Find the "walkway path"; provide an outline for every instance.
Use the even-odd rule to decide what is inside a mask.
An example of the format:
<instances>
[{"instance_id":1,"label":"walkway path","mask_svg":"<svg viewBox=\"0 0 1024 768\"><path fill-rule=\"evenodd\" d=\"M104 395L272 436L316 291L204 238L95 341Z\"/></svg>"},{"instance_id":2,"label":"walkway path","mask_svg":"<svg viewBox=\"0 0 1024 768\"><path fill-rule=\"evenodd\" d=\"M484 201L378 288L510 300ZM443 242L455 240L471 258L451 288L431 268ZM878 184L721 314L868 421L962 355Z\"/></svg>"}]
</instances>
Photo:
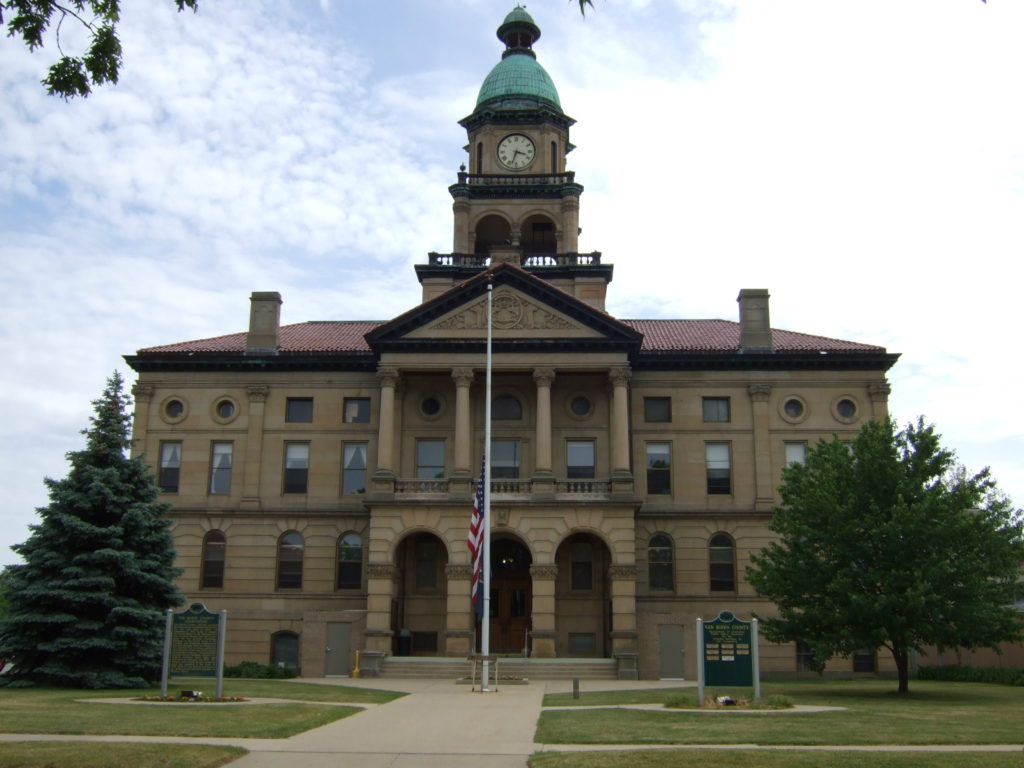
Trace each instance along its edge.
<instances>
[{"instance_id":1,"label":"walkway path","mask_svg":"<svg viewBox=\"0 0 1024 768\"><path fill-rule=\"evenodd\" d=\"M300 765L304 768L336 768L340 755L354 756L360 768L465 768L523 768L532 752L543 750L560 751L644 749L687 749L679 744L648 747L534 744L533 737L544 694L571 691L569 681L539 681L523 686L502 686L499 693L473 693L467 685L455 685L451 680L379 679L310 680L305 682L405 691L411 694L385 705L369 706L361 713L286 739L199 738L169 737L0 734L0 741L61 740L214 744L240 746L250 753L231 764L231 768L278 768ZM804 747L808 749L840 750L1022 752L1022 745L938 746L927 747ZM583 680L581 691L596 690L679 687L680 682ZM802 749L798 747L769 747L746 744L692 747L698 749Z\"/></svg>"}]
</instances>

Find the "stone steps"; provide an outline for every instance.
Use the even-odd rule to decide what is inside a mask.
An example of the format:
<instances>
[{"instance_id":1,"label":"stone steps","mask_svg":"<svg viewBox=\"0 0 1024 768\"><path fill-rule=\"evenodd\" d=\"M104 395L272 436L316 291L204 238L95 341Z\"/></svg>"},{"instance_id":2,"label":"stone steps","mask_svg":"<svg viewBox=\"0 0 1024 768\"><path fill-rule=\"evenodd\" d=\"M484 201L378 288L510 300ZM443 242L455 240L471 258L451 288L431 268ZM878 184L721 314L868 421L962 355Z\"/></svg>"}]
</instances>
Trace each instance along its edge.
<instances>
[{"instance_id":1,"label":"stone steps","mask_svg":"<svg viewBox=\"0 0 1024 768\"><path fill-rule=\"evenodd\" d=\"M524 659L520 657L509 657L498 660L500 676L512 676L538 680L562 680L566 679L607 680L617 680L617 666L614 659L588 659L572 658L550 659ZM401 657L389 656L381 663L381 676L391 678L433 678L437 679L470 677L472 671L472 663L462 658L438 657Z\"/></svg>"}]
</instances>

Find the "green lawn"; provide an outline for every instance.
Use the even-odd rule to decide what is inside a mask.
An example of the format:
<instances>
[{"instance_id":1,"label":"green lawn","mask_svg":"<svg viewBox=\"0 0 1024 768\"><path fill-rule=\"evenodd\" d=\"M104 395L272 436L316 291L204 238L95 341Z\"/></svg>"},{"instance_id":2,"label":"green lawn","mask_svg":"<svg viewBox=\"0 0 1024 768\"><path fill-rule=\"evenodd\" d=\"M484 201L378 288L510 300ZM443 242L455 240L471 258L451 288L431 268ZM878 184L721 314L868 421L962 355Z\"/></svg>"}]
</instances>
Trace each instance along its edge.
<instances>
[{"instance_id":1,"label":"green lawn","mask_svg":"<svg viewBox=\"0 0 1024 768\"><path fill-rule=\"evenodd\" d=\"M1019 768L1024 765L1024 753L961 754L876 752L866 754L862 752L779 751L703 750L669 750L622 752L556 753L538 753L532 757L529 764L534 768L863 768L867 766L874 768Z\"/></svg>"},{"instance_id":2,"label":"green lawn","mask_svg":"<svg viewBox=\"0 0 1024 768\"><path fill-rule=\"evenodd\" d=\"M225 680L224 694L251 697L267 697L322 702L318 704L279 704L220 706L200 703L172 705L148 704L129 705L80 702L85 698L122 698L153 694L153 690L91 691L52 688L0 689L0 730L7 733L45 733L111 735L198 736L258 738L286 738L359 712L358 707L332 705L328 702L382 703L403 695L389 692L284 681L252 680ZM213 689L208 681L194 681L174 681L168 692L188 688Z\"/></svg>"},{"instance_id":3,"label":"green lawn","mask_svg":"<svg viewBox=\"0 0 1024 768\"><path fill-rule=\"evenodd\" d=\"M230 747L166 744L95 743L70 742L0 742L0 768L121 768L218 768L246 754L246 750Z\"/></svg>"},{"instance_id":4,"label":"green lawn","mask_svg":"<svg viewBox=\"0 0 1024 768\"><path fill-rule=\"evenodd\" d=\"M913 681L909 697L896 695L893 681L874 681L766 683L763 693L791 696L796 703L845 707L848 711L831 713L711 714L682 711L649 712L615 709L543 712L534 738L538 743L621 744L906 745L1024 743L1024 688L990 685ZM594 694L584 695L577 703L610 704L618 694ZM652 691L627 697L633 700L661 701L672 692ZM560 700L549 696L544 703L553 705Z\"/></svg>"}]
</instances>

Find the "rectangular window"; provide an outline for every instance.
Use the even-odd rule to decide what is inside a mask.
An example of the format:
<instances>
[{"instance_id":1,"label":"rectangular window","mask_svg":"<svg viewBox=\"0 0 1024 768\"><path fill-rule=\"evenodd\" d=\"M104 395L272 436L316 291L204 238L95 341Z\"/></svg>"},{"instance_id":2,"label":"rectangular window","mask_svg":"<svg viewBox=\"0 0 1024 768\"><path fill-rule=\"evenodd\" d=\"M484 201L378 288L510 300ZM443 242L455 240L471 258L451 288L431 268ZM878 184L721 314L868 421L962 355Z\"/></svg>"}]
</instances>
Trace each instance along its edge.
<instances>
[{"instance_id":1,"label":"rectangular window","mask_svg":"<svg viewBox=\"0 0 1024 768\"><path fill-rule=\"evenodd\" d=\"M595 447L594 442L589 440L585 441L569 440L567 444L567 477L571 479L591 479L595 477Z\"/></svg>"},{"instance_id":2,"label":"rectangular window","mask_svg":"<svg viewBox=\"0 0 1024 768\"><path fill-rule=\"evenodd\" d=\"M216 442L212 444L210 494L230 494L232 462L233 444L229 442Z\"/></svg>"},{"instance_id":3,"label":"rectangular window","mask_svg":"<svg viewBox=\"0 0 1024 768\"><path fill-rule=\"evenodd\" d=\"M368 423L370 420L370 398L344 398L343 405L343 419L344 423Z\"/></svg>"},{"instance_id":4,"label":"rectangular window","mask_svg":"<svg viewBox=\"0 0 1024 768\"><path fill-rule=\"evenodd\" d=\"M804 641L796 641L796 667L797 671L815 671L813 657L810 646Z\"/></svg>"},{"instance_id":5,"label":"rectangular window","mask_svg":"<svg viewBox=\"0 0 1024 768\"><path fill-rule=\"evenodd\" d=\"M875 660L875 653L869 649L862 649L853 653L852 660L853 672L858 673L872 673L876 671Z\"/></svg>"},{"instance_id":6,"label":"rectangular window","mask_svg":"<svg viewBox=\"0 0 1024 768\"><path fill-rule=\"evenodd\" d=\"M418 440L417 445L417 479L426 480L443 478L445 473L445 440Z\"/></svg>"},{"instance_id":7,"label":"rectangular window","mask_svg":"<svg viewBox=\"0 0 1024 768\"><path fill-rule=\"evenodd\" d=\"M287 398L285 421L291 423L311 423L313 420L313 398Z\"/></svg>"},{"instance_id":8,"label":"rectangular window","mask_svg":"<svg viewBox=\"0 0 1024 768\"><path fill-rule=\"evenodd\" d=\"M593 589L593 555L591 542L572 542L570 551L571 559L571 589L575 591L588 591Z\"/></svg>"},{"instance_id":9,"label":"rectangular window","mask_svg":"<svg viewBox=\"0 0 1024 768\"><path fill-rule=\"evenodd\" d=\"M179 484L181 455L181 442L163 442L161 446L159 474L158 482L162 491L170 493L177 492Z\"/></svg>"},{"instance_id":10,"label":"rectangular window","mask_svg":"<svg viewBox=\"0 0 1024 768\"><path fill-rule=\"evenodd\" d=\"M731 422L730 405L730 400L726 397L703 397L703 422Z\"/></svg>"},{"instance_id":11,"label":"rectangular window","mask_svg":"<svg viewBox=\"0 0 1024 768\"><path fill-rule=\"evenodd\" d=\"M671 422L671 398L667 397L644 397L644 413L646 422Z\"/></svg>"},{"instance_id":12,"label":"rectangular window","mask_svg":"<svg viewBox=\"0 0 1024 768\"><path fill-rule=\"evenodd\" d=\"M306 493L308 485L309 464L310 448L309 443L286 443L285 448L285 458L284 493Z\"/></svg>"},{"instance_id":13,"label":"rectangular window","mask_svg":"<svg viewBox=\"0 0 1024 768\"><path fill-rule=\"evenodd\" d=\"M648 495L671 495L671 452L669 443L646 443L647 491Z\"/></svg>"},{"instance_id":14,"label":"rectangular window","mask_svg":"<svg viewBox=\"0 0 1024 768\"><path fill-rule=\"evenodd\" d=\"M343 447L343 461L342 494L364 494L366 490L367 456L367 443L346 443Z\"/></svg>"},{"instance_id":15,"label":"rectangular window","mask_svg":"<svg viewBox=\"0 0 1024 768\"><path fill-rule=\"evenodd\" d=\"M806 453L807 447L805 442L785 442L785 462L787 466L791 464L804 464L806 461Z\"/></svg>"},{"instance_id":16,"label":"rectangular window","mask_svg":"<svg viewBox=\"0 0 1024 768\"><path fill-rule=\"evenodd\" d=\"M707 476L707 494L731 494L731 471L730 448L729 443L706 443Z\"/></svg>"},{"instance_id":17,"label":"rectangular window","mask_svg":"<svg viewBox=\"0 0 1024 768\"><path fill-rule=\"evenodd\" d=\"M494 440L491 445L491 476L495 479L514 479L519 477L519 441L512 441Z\"/></svg>"}]
</instances>

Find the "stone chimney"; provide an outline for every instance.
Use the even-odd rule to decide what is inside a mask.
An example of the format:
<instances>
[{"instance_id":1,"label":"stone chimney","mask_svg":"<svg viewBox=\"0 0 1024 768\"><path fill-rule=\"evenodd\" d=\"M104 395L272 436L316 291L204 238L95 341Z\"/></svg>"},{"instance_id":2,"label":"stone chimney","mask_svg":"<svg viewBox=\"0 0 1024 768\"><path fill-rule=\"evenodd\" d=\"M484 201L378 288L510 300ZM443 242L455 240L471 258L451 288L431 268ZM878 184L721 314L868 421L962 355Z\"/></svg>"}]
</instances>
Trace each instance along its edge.
<instances>
[{"instance_id":1,"label":"stone chimney","mask_svg":"<svg viewBox=\"0 0 1024 768\"><path fill-rule=\"evenodd\" d=\"M246 355L277 355L279 350L280 309L282 302L280 292L252 292L250 299L250 320L246 343Z\"/></svg>"},{"instance_id":2,"label":"stone chimney","mask_svg":"<svg viewBox=\"0 0 1024 768\"><path fill-rule=\"evenodd\" d=\"M769 293L767 289L741 289L737 300L739 304L740 339L740 352L772 352L772 342L769 312Z\"/></svg>"}]
</instances>

